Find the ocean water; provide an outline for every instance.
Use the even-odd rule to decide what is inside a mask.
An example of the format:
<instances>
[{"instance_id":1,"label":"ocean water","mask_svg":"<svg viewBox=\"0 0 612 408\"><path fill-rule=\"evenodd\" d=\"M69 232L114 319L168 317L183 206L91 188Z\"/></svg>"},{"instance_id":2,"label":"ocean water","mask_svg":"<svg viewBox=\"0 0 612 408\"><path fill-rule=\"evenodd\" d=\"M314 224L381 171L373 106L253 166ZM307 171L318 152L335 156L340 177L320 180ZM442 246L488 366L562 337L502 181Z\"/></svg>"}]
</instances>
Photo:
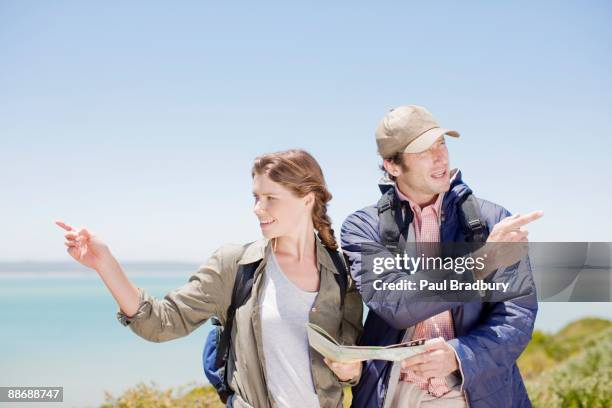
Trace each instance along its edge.
<instances>
[{"instance_id":1,"label":"ocean water","mask_svg":"<svg viewBox=\"0 0 612 408\"><path fill-rule=\"evenodd\" d=\"M205 324L186 337L163 343L151 343L137 336L127 327L122 326L116 318L117 304L95 272L82 276L54 276L0 277L0 386L64 386L64 404L48 403L44 406L80 407L97 406L104 401L104 390L116 396L140 382L149 383L153 381L163 387L179 386L194 382L206 383L200 362L205 337L211 329L210 323ZM136 285L145 289L152 295L161 298L169 291L186 283L190 274L178 275L145 277L141 276L131 278Z\"/></svg>"},{"instance_id":2,"label":"ocean water","mask_svg":"<svg viewBox=\"0 0 612 408\"><path fill-rule=\"evenodd\" d=\"M46 403L45 407L93 407L103 403L105 390L116 396L140 382L154 382L164 388L206 382L201 365L202 346L211 326L208 322L184 338L162 343L151 343L137 336L127 327L122 326L116 319L117 305L99 277L93 273L39 275L41 274L0 274L0 386L64 386L64 404ZM541 303L535 328L553 332L573 320L587 316L599 316L612 319L611 303ZM186 283L191 273L180 274L175 273L133 276L132 281L160 299L168 292ZM19 407L27 407L27 403L20 403ZM0 402L0 407L10 405Z\"/></svg>"}]
</instances>

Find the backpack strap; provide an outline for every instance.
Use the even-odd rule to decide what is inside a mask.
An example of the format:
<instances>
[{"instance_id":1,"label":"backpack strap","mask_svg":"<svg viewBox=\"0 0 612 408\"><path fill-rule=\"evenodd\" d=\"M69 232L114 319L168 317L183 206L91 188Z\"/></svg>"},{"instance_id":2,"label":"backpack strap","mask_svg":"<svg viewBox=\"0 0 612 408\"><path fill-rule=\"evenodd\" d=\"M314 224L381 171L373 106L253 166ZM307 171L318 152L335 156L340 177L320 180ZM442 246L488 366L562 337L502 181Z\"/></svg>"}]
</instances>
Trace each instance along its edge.
<instances>
[{"instance_id":1,"label":"backpack strap","mask_svg":"<svg viewBox=\"0 0 612 408\"><path fill-rule=\"evenodd\" d=\"M226 322L221 333L217 349L215 364L217 368L223 366L228 357L231 339L231 334L236 310L246 302L250 296L252 291L254 276L255 272L262 260L244 265L239 265L237 271L232 293L231 302L227 312Z\"/></svg>"},{"instance_id":2,"label":"backpack strap","mask_svg":"<svg viewBox=\"0 0 612 408\"><path fill-rule=\"evenodd\" d=\"M334 277L340 289L341 307L345 306L344 305L344 301L347 290L348 284L348 271L344 262L337 250L334 250L325 246L338 272L339 273L334 274Z\"/></svg>"},{"instance_id":3,"label":"backpack strap","mask_svg":"<svg viewBox=\"0 0 612 408\"><path fill-rule=\"evenodd\" d=\"M215 364L218 369L224 365L229 355L231 336L236 310L246 303L252 291L255 272L260 264L261 260L249 264L239 265L237 271L232 293L231 303L227 312L226 322L221 332L218 344ZM348 272L345 265L338 252L325 246L338 272L334 277L340 289L341 305L343 307L348 285Z\"/></svg>"},{"instance_id":4,"label":"backpack strap","mask_svg":"<svg viewBox=\"0 0 612 408\"><path fill-rule=\"evenodd\" d=\"M379 219L379 230L381 242L389 251L393 253L404 250L406 246L406 239L408 231L408 225L413 221L413 215L412 211L408 205L397 198L394 188L390 188L382 195L377 204ZM486 224L481 218L480 209L475 196L471 192L459 203L459 217L467 242L485 242L488 237L489 232Z\"/></svg>"},{"instance_id":5,"label":"backpack strap","mask_svg":"<svg viewBox=\"0 0 612 408\"><path fill-rule=\"evenodd\" d=\"M396 198L395 188L389 188L382 196L377 204L379 219L379 232L382 244L392 253L396 253L405 249L408 230L408 225L413 221L413 213L409 206Z\"/></svg>"},{"instance_id":6,"label":"backpack strap","mask_svg":"<svg viewBox=\"0 0 612 408\"><path fill-rule=\"evenodd\" d=\"M479 207L475 197L471 192L460 204L460 218L467 242L485 242L488 237L489 232L487 226L484 221L482 221Z\"/></svg>"}]
</instances>

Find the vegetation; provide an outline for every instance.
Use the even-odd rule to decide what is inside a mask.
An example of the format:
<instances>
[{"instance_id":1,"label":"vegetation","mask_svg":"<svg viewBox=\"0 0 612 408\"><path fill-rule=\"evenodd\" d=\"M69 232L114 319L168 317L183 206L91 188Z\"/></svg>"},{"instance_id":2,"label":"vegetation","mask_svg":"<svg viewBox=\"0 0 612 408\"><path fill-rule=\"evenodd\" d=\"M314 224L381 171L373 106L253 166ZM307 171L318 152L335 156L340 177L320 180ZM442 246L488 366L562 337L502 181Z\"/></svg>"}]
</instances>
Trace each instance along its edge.
<instances>
[{"instance_id":1,"label":"vegetation","mask_svg":"<svg viewBox=\"0 0 612 408\"><path fill-rule=\"evenodd\" d=\"M195 384L188 385L176 390L171 388L164 391L159 390L159 387L154 383L147 385L141 383L130 389L121 396L117 398L113 397L110 393L106 393L106 402L99 408L186 408L190 407L213 408L224 408L225 406L219 399L213 387L209 385L196 386ZM346 388L345 393L344 408L350 407L351 397L351 393L350 388Z\"/></svg>"},{"instance_id":2,"label":"vegetation","mask_svg":"<svg viewBox=\"0 0 612 408\"><path fill-rule=\"evenodd\" d=\"M198 387L195 383L175 389L171 388L163 391L154 383L147 385L140 383L127 391L118 398L113 397L110 393L106 393L106 402L99 408L190 408L194 407L213 408L222 408L225 406L219 399L214 388L208 385Z\"/></svg>"},{"instance_id":3,"label":"vegetation","mask_svg":"<svg viewBox=\"0 0 612 408\"><path fill-rule=\"evenodd\" d=\"M519 359L518 363L526 383L529 395L535 407L589 408L612 407L612 322L604 319L582 319L567 326L554 336L536 331L529 345Z\"/></svg>"},{"instance_id":4,"label":"vegetation","mask_svg":"<svg viewBox=\"0 0 612 408\"><path fill-rule=\"evenodd\" d=\"M603 319L588 318L571 323L556 334L549 334L536 330L529 345L519 359L518 364L527 386L530 397L535 408L605 408L612 406L612 321ZM107 393L105 402L100 408L184 408L191 407L220 408L224 406L219 400L214 389L207 385L197 385L193 383L177 389L160 390L156 383L149 385L139 384L125 392L122 396L116 398ZM350 389L346 389L345 407L349 407L351 396Z\"/></svg>"}]
</instances>

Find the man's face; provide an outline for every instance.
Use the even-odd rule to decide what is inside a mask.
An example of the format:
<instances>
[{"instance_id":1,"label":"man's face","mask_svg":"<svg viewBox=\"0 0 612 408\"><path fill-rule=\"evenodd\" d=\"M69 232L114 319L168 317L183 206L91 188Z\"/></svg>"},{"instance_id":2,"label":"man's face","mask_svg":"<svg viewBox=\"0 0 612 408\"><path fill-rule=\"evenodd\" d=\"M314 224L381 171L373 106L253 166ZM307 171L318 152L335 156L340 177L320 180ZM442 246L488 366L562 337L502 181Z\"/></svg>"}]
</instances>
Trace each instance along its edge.
<instances>
[{"instance_id":1,"label":"man's face","mask_svg":"<svg viewBox=\"0 0 612 408\"><path fill-rule=\"evenodd\" d=\"M430 197L447 191L450 187L450 179L449 156L446 144L443 135L426 151L418 153L404 153L404 166L399 165L385 161L385 167L393 175L397 178L397 183L400 190L412 195L416 198Z\"/></svg>"}]
</instances>

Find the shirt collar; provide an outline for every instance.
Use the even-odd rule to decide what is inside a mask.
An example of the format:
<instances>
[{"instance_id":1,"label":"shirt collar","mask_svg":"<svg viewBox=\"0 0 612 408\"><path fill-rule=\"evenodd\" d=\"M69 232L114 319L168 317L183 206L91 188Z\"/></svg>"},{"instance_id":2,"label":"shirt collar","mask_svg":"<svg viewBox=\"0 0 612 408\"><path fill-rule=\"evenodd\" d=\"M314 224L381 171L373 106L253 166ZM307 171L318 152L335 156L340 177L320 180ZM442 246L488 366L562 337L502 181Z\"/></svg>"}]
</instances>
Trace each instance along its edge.
<instances>
[{"instance_id":1,"label":"shirt collar","mask_svg":"<svg viewBox=\"0 0 612 408\"><path fill-rule=\"evenodd\" d=\"M238 263L241 264L248 264L260 261L265 258L268 251L272 251L272 241L264 238L262 238L247 245L247 246L243 254ZM315 235L315 241L317 262L334 273L339 273L336 268L327 249L325 247L316 234Z\"/></svg>"},{"instance_id":2,"label":"shirt collar","mask_svg":"<svg viewBox=\"0 0 612 408\"><path fill-rule=\"evenodd\" d=\"M413 213L418 213L419 215L422 211L421 207L409 198L399 190L397 184L394 184L395 190L397 195L401 201L407 201L412 209ZM444 193L438 194L435 202L423 208L424 209L430 207L432 207L437 216L439 215L443 199Z\"/></svg>"},{"instance_id":3,"label":"shirt collar","mask_svg":"<svg viewBox=\"0 0 612 408\"><path fill-rule=\"evenodd\" d=\"M417 210L419 214L421 211L420 207L399 190L397 183L394 182L393 185L395 189L397 195L401 201L407 201L409 204L413 212L417 212ZM436 214L439 215L444 195L447 193L440 193L434 203L429 206L433 206L433 208ZM451 174L450 181L451 185L459 173L459 169L455 168L450 170L450 176Z\"/></svg>"}]
</instances>

